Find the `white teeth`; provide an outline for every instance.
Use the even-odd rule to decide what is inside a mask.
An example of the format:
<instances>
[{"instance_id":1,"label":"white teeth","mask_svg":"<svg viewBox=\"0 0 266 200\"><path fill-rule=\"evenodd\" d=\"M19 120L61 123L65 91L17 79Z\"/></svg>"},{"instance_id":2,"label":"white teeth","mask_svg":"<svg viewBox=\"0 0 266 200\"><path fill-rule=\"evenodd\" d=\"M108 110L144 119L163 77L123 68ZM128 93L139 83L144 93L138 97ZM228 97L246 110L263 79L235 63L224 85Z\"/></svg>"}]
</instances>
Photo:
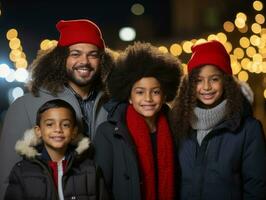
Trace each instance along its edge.
<instances>
[{"instance_id":1,"label":"white teeth","mask_svg":"<svg viewBox=\"0 0 266 200\"><path fill-rule=\"evenodd\" d=\"M91 71L88 69L76 69L79 71Z\"/></svg>"},{"instance_id":2,"label":"white teeth","mask_svg":"<svg viewBox=\"0 0 266 200\"><path fill-rule=\"evenodd\" d=\"M56 141L60 141L64 140L64 137L58 136L54 136L56 137L51 137L51 139Z\"/></svg>"}]
</instances>

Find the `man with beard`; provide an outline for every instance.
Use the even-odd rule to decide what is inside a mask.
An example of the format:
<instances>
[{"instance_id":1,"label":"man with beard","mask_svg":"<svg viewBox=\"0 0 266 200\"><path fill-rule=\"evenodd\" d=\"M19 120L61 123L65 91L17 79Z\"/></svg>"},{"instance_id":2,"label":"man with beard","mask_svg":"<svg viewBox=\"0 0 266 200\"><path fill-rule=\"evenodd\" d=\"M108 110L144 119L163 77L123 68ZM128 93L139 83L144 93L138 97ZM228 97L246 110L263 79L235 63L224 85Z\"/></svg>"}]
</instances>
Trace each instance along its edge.
<instances>
[{"instance_id":1,"label":"man with beard","mask_svg":"<svg viewBox=\"0 0 266 200\"><path fill-rule=\"evenodd\" d=\"M104 93L104 82L113 65L113 61L110 51L105 46L103 38L100 30L96 24L86 19L62 21L57 22L56 27L60 34L57 46L53 49L47 52L40 52L31 65L31 80L29 86L30 92L19 98L11 105L7 112L0 137L0 158L1 162L0 169L0 199L2 199L6 187L7 177L12 167L19 159L15 152L14 147L15 143L24 133L28 129L34 126L36 114L39 107L44 103L53 99L61 99L66 101L72 105L76 112L80 130L92 139L94 138L95 130L100 123L106 120L107 113L102 106L106 99ZM57 131L61 131L59 127Z\"/></svg>"}]
</instances>

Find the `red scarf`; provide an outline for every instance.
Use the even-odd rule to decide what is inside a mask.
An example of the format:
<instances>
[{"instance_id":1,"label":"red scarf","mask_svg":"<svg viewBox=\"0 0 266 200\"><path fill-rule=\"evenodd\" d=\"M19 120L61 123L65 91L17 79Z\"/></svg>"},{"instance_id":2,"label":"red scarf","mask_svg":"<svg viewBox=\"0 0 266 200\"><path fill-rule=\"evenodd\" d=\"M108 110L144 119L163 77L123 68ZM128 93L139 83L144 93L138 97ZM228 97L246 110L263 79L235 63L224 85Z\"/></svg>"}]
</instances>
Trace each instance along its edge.
<instances>
[{"instance_id":1,"label":"red scarf","mask_svg":"<svg viewBox=\"0 0 266 200\"><path fill-rule=\"evenodd\" d=\"M167 120L162 113L159 114L157 124L157 154L158 176L158 192L156 192L155 177L155 170L150 133L149 129L145 121L143 116L136 112L132 105L129 105L127 109L126 119L127 121L127 126L132 137L136 147L140 170L141 178L143 182L141 190L142 192L142 196L144 200L170 200L174 199L174 157L173 142ZM158 194L158 197L155 196Z\"/></svg>"}]
</instances>

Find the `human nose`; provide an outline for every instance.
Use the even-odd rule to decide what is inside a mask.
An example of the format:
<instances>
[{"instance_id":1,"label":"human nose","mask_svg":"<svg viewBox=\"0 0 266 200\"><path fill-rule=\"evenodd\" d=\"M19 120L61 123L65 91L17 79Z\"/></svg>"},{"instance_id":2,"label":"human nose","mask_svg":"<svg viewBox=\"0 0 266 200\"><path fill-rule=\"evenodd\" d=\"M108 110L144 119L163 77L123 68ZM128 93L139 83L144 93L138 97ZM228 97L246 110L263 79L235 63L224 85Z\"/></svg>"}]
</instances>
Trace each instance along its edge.
<instances>
[{"instance_id":1,"label":"human nose","mask_svg":"<svg viewBox=\"0 0 266 200\"><path fill-rule=\"evenodd\" d=\"M80 56L80 61L79 59L80 63L80 64L85 65L89 63L89 57L86 55L84 54Z\"/></svg>"},{"instance_id":2,"label":"human nose","mask_svg":"<svg viewBox=\"0 0 266 200\"><path fill-rule=\"evenodd\" d=\"M56 124L55 127L55 131L61 133L62 132L62 128L60 124Z\"/></svg>"},{"instance_id":3,"label":"human nose","mask_svg":"<svg viewBox=\"0 0 266 200\"><path fill-rule=\"evenodd\" d=\"M152 95L148 92L146 93L145 94L145 100L147 101L151 101L152 99Z\"/></svg>"},{"instance_id":4,"label":"human nose","mask_svg":"<svg viewBox=\"0 0 266 200\"><path fill-rule=\"evenodd\" d=\"M203 87L204 90L210 90L211 88L211 83L207 80L205 80L203 84L204 84Z\"/></svg>"}]
</instances>

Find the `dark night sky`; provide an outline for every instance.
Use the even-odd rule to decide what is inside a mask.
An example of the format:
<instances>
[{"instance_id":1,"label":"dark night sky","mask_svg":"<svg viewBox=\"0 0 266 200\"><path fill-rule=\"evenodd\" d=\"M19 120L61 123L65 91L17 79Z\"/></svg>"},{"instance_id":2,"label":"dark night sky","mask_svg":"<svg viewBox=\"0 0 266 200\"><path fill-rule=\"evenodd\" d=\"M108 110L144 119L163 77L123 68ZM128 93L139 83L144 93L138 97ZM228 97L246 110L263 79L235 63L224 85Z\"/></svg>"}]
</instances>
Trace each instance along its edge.
<instances>
[{"instance_id":1,"label":"dark night sky","mask_svg":"<svg viewBox=\"0 0 266 200\"><path fill-rule=\"evenodd\" d=\"M225 20L233 20L237 12L243 11L248 13L251 9L252 1L234 0L209 0L195 1L199 7L198 10L204 16L206 9L203 5L216 6L216 11L220 12L220 20L217 26L212 30L207 29L203 26L197 30L188 33L180 32L177 34L172 32L171 11L171 3L180 1L184 2L184 0L82 0L75 0L71 1L55 0L0 0L0 6L2 13L0 17L0 63L6 63L12 65L8 58L10 51L6 37L6 32L12 28L16 28L19 34L18 37L21 41L24 53L26 53L29 64L35 58L40 42L44 39L57 39L59 35L54 25L61 19L72 19L85 18L90 19L98 24L102 31L107 46L114 49L121 49L130 43L125 42L121 42L118 36L118 32L121 27L127 26L138 27L136 40L151 42L154 41L163 41L175 37L176 41L184 39L192 39L192 37L197 37L201 33L215 31L218 26L221 30L222 25ZM0 82L0 93L5 95L1 96L0 111L7 108L8 105L6 92L7 88L13 87L18 85L23 86L23 83L8 83L1 79ZM145 13L141 16L136 16L131 13L130 8L135 3L141 3L145 8ZM188 13L186 8L181 8L181 15L182 19L186 20ZM140 24L144 24L144 28L140 28Z\"/></svg>"},{"instance_id":2,"label":"dark night sky","mask_svg":"<svg viewBox=\"0 0 266 200\"><path fill-rule=\"evenodd\" d=\"M58 39L58 34L55 28L55 24L61 19L71 19L86 18L90 19L100 26L107 45L114 48L114 41L119 40L118 35L118 30L123 26L132 26L132 22L134 19L141 20L141 16L135 16L129 11L133 3L142 3L145 7L145 17L156 17L156 13L161 15L158 19L154 19L155 27L159 26L165 31L158 34L165 34L169 29L170 18L168 12L169 8L169 4L168 0L145 0L141 1L125 0L118 0L114 1L106 0L92 0L56 1L46 0L42 1L34 0L8 0L2 1L0 0L2 9L2 16L0 17L1 31L0 43L1 42L0 58L7 55L8 52L3 52L1 47L5 47L5 51L9 51L7 41L4 34L11 28L15 28L17 29L24 49L30 60L33 59L39 47L40 42L44 39Z\"/></svg>"}]
</instances>

